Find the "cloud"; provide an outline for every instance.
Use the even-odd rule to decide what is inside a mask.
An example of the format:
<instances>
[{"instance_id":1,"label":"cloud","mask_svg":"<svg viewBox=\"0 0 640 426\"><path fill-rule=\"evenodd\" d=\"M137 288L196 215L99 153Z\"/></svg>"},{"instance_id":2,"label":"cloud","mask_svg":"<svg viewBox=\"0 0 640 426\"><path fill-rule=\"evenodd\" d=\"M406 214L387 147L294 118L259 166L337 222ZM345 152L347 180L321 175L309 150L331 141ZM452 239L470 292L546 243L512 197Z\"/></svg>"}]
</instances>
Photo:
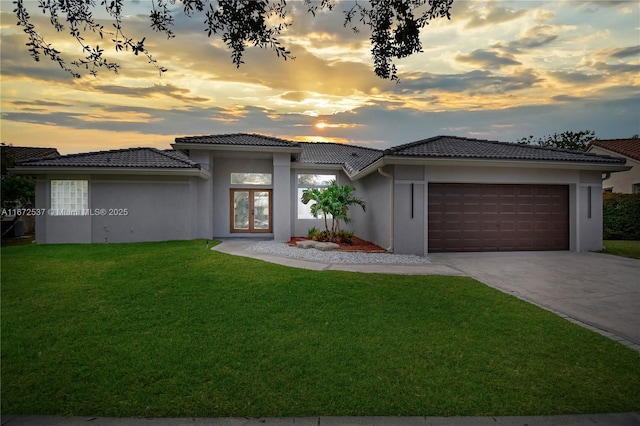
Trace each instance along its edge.
<instances>
[{"instance_id":1,"label":"cloud","mask_svg":"<svg viewBox=\"0 0 640 426\"><path fill-rule=\"evenodd\" d=\"M507 52L514 54L520 53L524 50L528 50L542 47L552 43L558 39L560 33L568 29L560 26L541 25L531 28L523 33L515 40L510 42L505 45L502 43L496 43L491 47L500 48Z\"/></svg>"},{"instance_id":2,"label":"cloud","mask_svg":"<svg viewBox=\"0 0 640 426\"><path fill-rule=\"evenodd\" d=\"M503 7L501 3L497 1L489 1L487 2L471 2L467 12L470 17L466 24L466 29L473 29L500 24L514 20L526 15L527 11L526 9L515 10L507 7ZM482 6L476 6L479 4L485 4Z\"/></svg>"},{"instance_id":3,"label":"cloud","mask_svg":"<svg viewBox=\"0 0 640 426\"><path fill-rule=\"evenodd\" d=\"M403 81L402 85L407 88L416 91L423 91L436 89L443 92L468 92L477 94L482 93L504 93L510 91L519 90L531 87L542 80L537 75L533 70L524 70L512 75L499 75L486 70L482 71L477 70L466 73L460 74L441 75L425 73L416 73L409 75Z\"/></svg>"},{"instance_id":4,"label":"cloud","mask_svg":"<svg viewBox=\"0 0 640 426\"><path fill-rule=\"evenodd\" d=\"M496 52L485 50L477 49L470 53L465 55L458 55L455 57L456 61L471 64L479 67L483 69L498 69L506 66L521 65L521 63L515 60L511 55L507 56L502 56Z\"/></svg>"},{"instance_id":5,"label":"cloud","mask_svg":"<svg viewBox=\"0 0 640 426\"><path fill-rule=\"evenodd\" d=\"M291 91L293 92L286 92L279 96L283 99L289 101L298 102L302 101L307 98L310 94L306 92L295 92Z\"/></svg>"},{"instance_id":6,"label":"cloud","mask_svg":"<svg viewBox=\"0 0 640 426\"><path fill-rule=\"evenodd\" d=\"M121 95L136 98L146 98L159 96L165 96L186 102L205 102L211 99L204 97L195 97L184 95L190 93L190 90L177 87L171 84L154 84L153 86L145 87L130 87L114 85L96 85L91 88L94 90L109 94Z\"/></svg>"},{"instance_id":7,"label":"cloud","mask_svg":"<svg viewBox=\"0 0 640 426\"><path fill-rule=\"evenodd\" d=\"M578 72L558 71L552 71L547 74L548 75L557 81L563 83L577 85L593 84L598 82L603 81L604 77L601 75L594 75L586 74Z\"/></svg>"},{"instance_id":8,"label":"cloud","mask_svg":"<svg viewBox=\"0 0 640 426\"><path fill-rule=\"evenodd\" d=\"M73 105L69 103L57 102L53 101L33 100L28 101L10 101L9 103L16 106L21 107L27 106L28 107L69 107Z\"/></svg>"},{"instance_id":9,"label":"cloud","mask_svg":"<svg viewBox=\"0 0 640 426\"><path fill-rule=\"evenodd\" d=\"M617 100L592 100L578 99L556 104L525 106L518 106L497 110L431 112L400 109L390 109L389 105L383 104L359 108L349 113L336 114L331 120L364 124L361 128L341 130L338 134L363 145L370 141L378 141L374 146L382 148L442 134L452 134L471 137L478 136L504 141L514 141L529 135L539 136L569 130L592 129L601 138L623 138L635 133L640 133L640 123L637 119L637 112L640 107L640 97L630 95Z\"/></svg>"},{"instance_id":10,"label":"cloud","mask_svg":"<svg viewBox=\"0 0 640 426\"><path fill-rule=\"evenodd\" d=\"M602 71L608 74L613 75L627 74L628 73L637 75L640 71L640 64L609 64L601 62L597 62L591 65L593 68L599 71Z\"/></svg>"},{"instance_id":11,"label":"cloud","mask_svg":"<svg viewBox=\"0 0 640 426\"><path fill-rule=\"evenodd\" d=\"M608 55L611 58L619 58L617 59L636 56L640 56L640 45L633 46L624 48L617 48L612 50Z\"/></svg>"},{"instance_id":12,"label":"cloud","mask_svg":"<svg viewBox=\"0 0 640 426\"><path fill-rule=\"evenodd\" d=\"M553 100L559 102L570 102L582 100L582 98L574 96L568 95L557 95L552 97Z\"/></svg>"}]
</instances>

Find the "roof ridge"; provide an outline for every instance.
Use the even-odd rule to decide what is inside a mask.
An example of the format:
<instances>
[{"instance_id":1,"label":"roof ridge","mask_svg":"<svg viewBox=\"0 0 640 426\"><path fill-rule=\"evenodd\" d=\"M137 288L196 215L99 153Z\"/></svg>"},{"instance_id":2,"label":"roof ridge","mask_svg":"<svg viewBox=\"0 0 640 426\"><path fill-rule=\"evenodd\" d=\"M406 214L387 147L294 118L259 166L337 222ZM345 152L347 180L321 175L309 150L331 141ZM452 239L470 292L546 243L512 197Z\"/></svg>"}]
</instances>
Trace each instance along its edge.
<instances>
[{"instance_id":1,"label":"roof ridge","mask_svg":"<svg viewBox=\"0 0 640 426\"><path fill-rule=\"evenodd\" d=\"M159 154L170 159L179 161L190 166L196 166L200 168L199 164L189 159L187 160L180 158L176 156L169 155L168 153L164 151L154 147L149 148L155 151ZM174 150L172 151L176 151L178 150Z\"/></svg>"},{"instance_id":2,"label":"roof ridge","mask_svg":"<svg viewBox=\"0 0 640 426\"><path fill-rule=\"evenodd\" d=\"M380 149L363 146L347 143L343 143L327 141L314 142L308 141L301 141L297 143L304 144L321 144L332 145L348 147L368 150L378 152L384 152L384 150Z\"/></svg>"},{"instance_id":3,"label":"roof ridge","mask_svg":"<svg viewBox=\"0 0 640 426\"><path fill-rule=\"evenodd\" d=\"M494 140L482 139L450 135L438 135L432 137L396 146L389 148L384 151L386 155L386 153L391 153L399 151L399 150L427 143L435 142L442 139L448 138L457 140L479 142L483 142L499 144L511 144L511 143Z\"/></svg>"},{"instance_id":4,"label":"roof ridge","mask_svg":"<svg viewBox=\"0 0 640 426\"><path fill-rule=\"evenodd\" d=\"M19 149L29 149L50 150L56 150L57 152L57 148L53 147L42 147L38 146L38 147L29 146L17 145L19 146L14 145L10 145L0 144L0 148L4 149L8 148Z\"/></svg>"},{"instance_id":5,"label":"roof ridge","mask_svg":"<svg viewBox=\"0 0 640 426\"><path fill-rule=\"evenodd\" d=\"M457 136L443 135L439 135L429 138L412 142L394 147L385 150L385 154L388 152L392 153L402 149L408 148L426 143L433 142L444 138L448 138L466 141L491 143L491 144L515 146L536 149L570 153L575 153L577 152L592 156L597 154L588 153L584 151L552 147L548 147L526 143L512 142L507 142L501 141Z\"/></svg>"},{"instance_id":6,"label":"roof ridge","mask_svg":"<svg viewBox=\"0 0 640 426\"><path fill-rule=\"evenodd\" d=\"M113 150L105 150L95 151L80 153L76 153L61 155L55 158L59 160L61 159L74 158L84 156L96 155L130 151L146 149L156 149L152 147L131 147L129 148L125 148ZM34 158L20 161L20 163L36 162L37 161L48 160L43 158Z\"/></svg>"},{"instance_id":7,"label":"roof ridge","mask_svg":"<svg viewBox=\"0 0 640 426\"><path fill-rule=\"evenodd\" d=\"M281 143L285 143L290 145L299 147L299 143L284 139L273 136L256 133L228 133L224 134L219 134L197 135L177 137L174 140L175 143L182 143L194 139L201 139L208 138L217 139L233 137L254 137L261 138Z\"/></svg>"},{"instance_id":8,"label":"roof ridge","mask_svg":"<svg viewBox=\"0 0 640 426\"><path fill-rule=\"evenodd\" d=\"M298 142L294 142L286 139L280 138L273 136L265 135L257 133L245 133L244 135L254 136L256 137L260 137L273 140L275 141L284 142L288 143L292 145L299 145L299 143Z\"/></svg>"},{"instance_id":9,"label":"roof ridge","mask_svg":"<svg viewBox=\"0 0 640 426\"><path fill-rule=\"evenodd\" d=\"M631 137L629 138L625 138L605 139L593 139L592 142L599 142L618 141L639 141L640 143L640 138L637 138Z\"/></svg>"},{"instance_id":10,"label":"roof ridge","mask_svg":"<svg viewBox=\"0 0 640 426\"><path fill-rule=\"evenodd\" d=\"M384 150L383 152L386 156L389 152L390 153L396 152L402 149L408 148L440 139L448 136L436 136L407 143L391 147Z\"/></svg>"}]
</instances>

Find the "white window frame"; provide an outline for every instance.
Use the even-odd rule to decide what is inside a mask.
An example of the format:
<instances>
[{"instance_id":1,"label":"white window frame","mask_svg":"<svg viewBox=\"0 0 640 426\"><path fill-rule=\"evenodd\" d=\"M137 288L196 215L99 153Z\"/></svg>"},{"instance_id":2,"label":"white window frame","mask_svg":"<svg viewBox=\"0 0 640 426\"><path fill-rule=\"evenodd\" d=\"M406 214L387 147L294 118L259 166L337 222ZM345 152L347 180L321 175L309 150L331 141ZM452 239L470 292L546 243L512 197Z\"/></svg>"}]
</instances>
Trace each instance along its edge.
<instances>
[{"instance_id":1,"label":"white window frame","mask_svg":"<svg viewBox=\"0 0 640 426\"><path fill-rule=\"evenodd\" d=\"M264 186L268 186L272 185L272 173L266 173L244 172L231 172L230 175L230 185L247 185ZM244 180L237 179L241 177L249 178Z\"/></svg>"},{"instance_id":2,"label":"white window frame","mask_svg":"<svg viewBox=\"0 0 640 426\"><path fill-rule=\"evenodd\" d=\"M315 188L320 189L328 187L331 180L337 180L337 174L313 173L298 173L296 177L297 210L297 219L302 220L315 220L323 218L321 217L314 217L311 213L311 202L305 205L301 202L302 192L307 189L313 189ZM327 177L331 177L331 179L324 179L316 184L300 183L300 177L304 175L320 176ZM332 218L329 214L326 218Z\"/></svg>"}]
</instances>

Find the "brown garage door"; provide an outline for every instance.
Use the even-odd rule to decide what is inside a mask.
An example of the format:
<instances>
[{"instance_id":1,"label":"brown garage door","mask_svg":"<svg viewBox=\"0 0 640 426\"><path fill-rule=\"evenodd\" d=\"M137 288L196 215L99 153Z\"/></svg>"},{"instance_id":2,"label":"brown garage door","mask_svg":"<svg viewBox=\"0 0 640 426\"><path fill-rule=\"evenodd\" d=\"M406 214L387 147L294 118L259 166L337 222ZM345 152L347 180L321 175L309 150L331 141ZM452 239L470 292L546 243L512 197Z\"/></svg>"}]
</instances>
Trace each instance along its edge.
<instances>
[{"instance_id":1,"label":"brown garage door","mask_svg":"<svg viewBox=\"0 0 640 426\"><path fill-rule=\"evenodd\" d=\"M428 252L495 251L551 250L567 250L569 246L569 191L567 185L521 185L479 184L429 184L428 213Z\"/></svg>"}]
</instances>

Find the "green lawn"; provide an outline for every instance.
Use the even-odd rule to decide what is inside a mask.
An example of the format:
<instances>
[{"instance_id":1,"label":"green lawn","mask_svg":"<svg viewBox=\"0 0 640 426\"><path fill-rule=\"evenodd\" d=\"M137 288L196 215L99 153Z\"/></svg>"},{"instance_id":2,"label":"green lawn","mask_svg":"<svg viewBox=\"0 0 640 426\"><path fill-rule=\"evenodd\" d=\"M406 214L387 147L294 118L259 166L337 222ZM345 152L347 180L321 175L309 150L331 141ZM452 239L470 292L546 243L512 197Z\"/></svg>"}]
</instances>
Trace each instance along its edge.
<instances>
[{"instance_id":1,"label":"green lawn","mask_svg":"<svg viewBox=\"0 0 640 426\"><path fill-rule=\"evenodd\" d=\"M422 276L397 276L294 269L207 250L203 241L94 245L34 245L2 248L1 351L2 414L171 417L365 415L471 416L480 415L537 415L640 411L640 354L543 310L464 277Z\"/></svg>"},{"instance_id":2,"label":"green lawn","mask_svg":"<svg viewBox=\"0 0 640 426\"><path fill-rule=\"evenodd\" d=\"M605 248L600 252L611 254L627 257L638 259L640 259L640 241L607 240L603 242Z\"/></svg>"}]
</instances>

